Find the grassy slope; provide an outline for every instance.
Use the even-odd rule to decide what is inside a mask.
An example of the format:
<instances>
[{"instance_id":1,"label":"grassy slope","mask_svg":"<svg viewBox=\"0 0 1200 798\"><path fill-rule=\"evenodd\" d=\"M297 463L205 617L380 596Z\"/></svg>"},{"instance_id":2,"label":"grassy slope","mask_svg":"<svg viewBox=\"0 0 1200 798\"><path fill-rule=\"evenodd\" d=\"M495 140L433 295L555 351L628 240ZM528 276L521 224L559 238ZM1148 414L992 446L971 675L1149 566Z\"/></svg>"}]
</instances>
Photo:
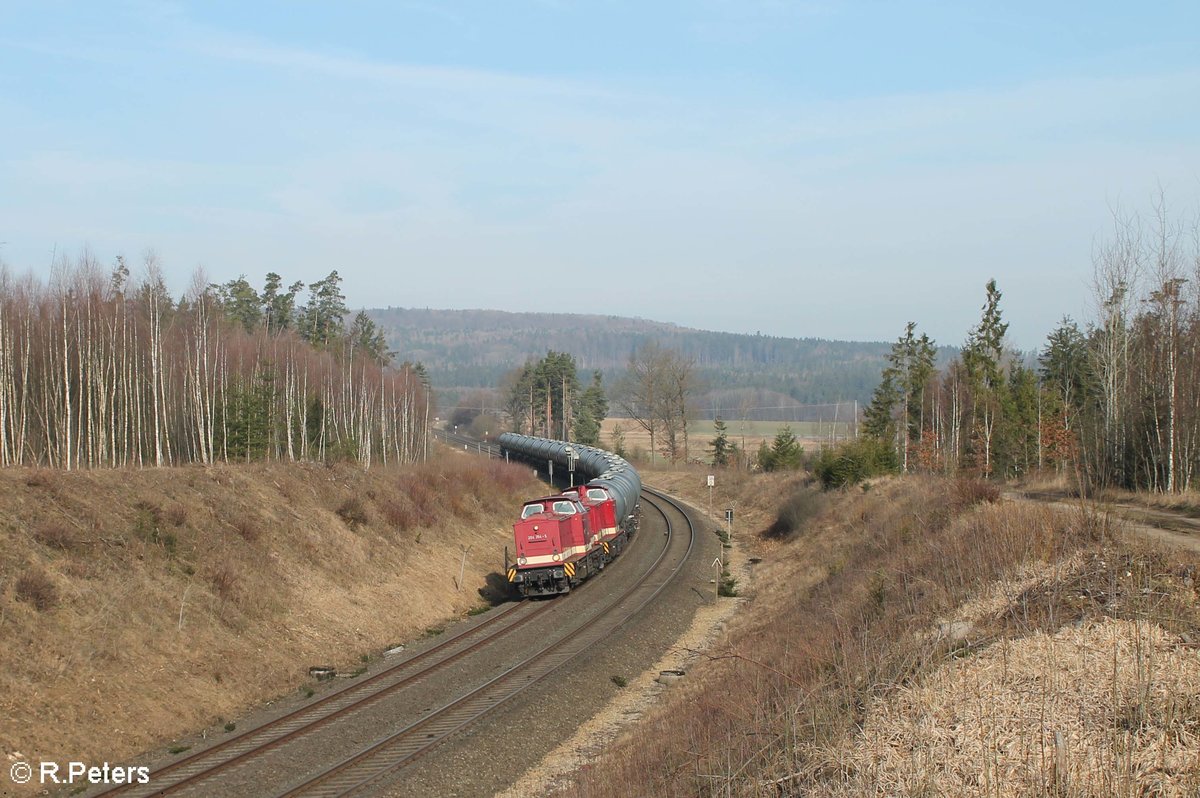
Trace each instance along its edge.
<instances>
[{"instance_id":1,"label":"grassy slope","mask_svg":"<svg viewBox=\"0 0 1200 798\"><path fill-rule=\"evenodd\" d=\"M413 469L267 465L134 471L60 472L9 470L0 475L0 753L113 762L185 732L237 715L248 707L305 684L309 665L331 664L350 671L366 656L482 603L480 592L488 572L499 571L515 502L536 490L527 470L450 454L441 462ZM462 591L455 589L463 546L471 545Z\"/></svg>"},{"instance_id":2,"label":"grassy slope","mask_svg":"<svg viewBox=\"0 0 1200 798\"><path fill-rule=\"evenodd\" d=\"M1200 784L1200 626L1194 554L1141 546L1107 528L1103 519L1024 502L999 502L987 486L917 478L882 481L870 490L838 495L799 535L786 543L755 541L752 552L763 557L749 604L708 659L671 693L661 708L577 776L580 793L589 796L642 795L1134 795L1139 794L1194 795ZM653 476L705 506L703 482L690 472L679 477ZM724 501L754 495L746 477L732 477ZM778 506L786 493L776 478L757 493ZM764 515L741 517L765 529Z\"/></svg>"}]
</instances>

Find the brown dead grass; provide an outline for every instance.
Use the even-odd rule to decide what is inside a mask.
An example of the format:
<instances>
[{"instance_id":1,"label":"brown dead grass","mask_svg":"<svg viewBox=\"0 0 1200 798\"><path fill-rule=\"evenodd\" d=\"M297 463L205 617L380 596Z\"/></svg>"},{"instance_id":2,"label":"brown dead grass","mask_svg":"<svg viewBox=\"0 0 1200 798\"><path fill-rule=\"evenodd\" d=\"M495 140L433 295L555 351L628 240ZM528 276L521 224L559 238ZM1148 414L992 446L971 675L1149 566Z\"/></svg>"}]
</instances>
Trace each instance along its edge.
<instances>
[{"instance_id":1,"label":"brown dead grass","mask_svg":"<svg viewBox=\"0 0 1200 798\"><path fill-rule=\"evenodd\" d=\"M649 720L578 773L572 789L583 795L1192 795L1200 784L1200 749L1196 734L1196 654L1185 642L1200 638L1200 613L1194 579L1199 564L1186 553L1134 546L1113 534L1101 517L1025 503L999 503L988 490L943 480L911 478L885 480L842 494L789 543L754 543L764 556L750 603L728 635ZM785 496L776 484L760 491L777 507Z\"/></svg>"},{"instance_id":2,"label":"brown dead grass","mask_svg":"<svg viewBox=\"0 0 1200 798\"><path fill-rule=\"evenodd\" d=\"M902 689L871 711L863 730L851 745L827 750L828 766L842 768L844 781L830 795L878 794L948 796L979 794L1007 797L1030 795L1116 796L1121 795L1194 795L1199 785L1196 756L1200 746L1200 657L1178 637L1152 622L1103 618L1093 623L1065 627L1052 634L1040 631L1012 640L1004 639L975 656L946 663L912 687Z\"/></svg>"},{"instance_id":3,"label":"brown dead grass","mask_svg":"<svg viewBox=\"0 0 1200 798\"><path fill-rule=\"evenodd\" d=\"M539 490L525 468L452 455L443 461L405 470L281 464L137 471L58 472L27 470L0 471L0 753L31 759L117 761L304 685L308 666L318 663L357 667L360 657L419 634L426 628L477 606L488 574L500 570L515 508L523 497ZM461 592L456 587L462 545L473 545ZM394 505L420 508L401 525L388 512Z\"/></svg>"}]
</instances>

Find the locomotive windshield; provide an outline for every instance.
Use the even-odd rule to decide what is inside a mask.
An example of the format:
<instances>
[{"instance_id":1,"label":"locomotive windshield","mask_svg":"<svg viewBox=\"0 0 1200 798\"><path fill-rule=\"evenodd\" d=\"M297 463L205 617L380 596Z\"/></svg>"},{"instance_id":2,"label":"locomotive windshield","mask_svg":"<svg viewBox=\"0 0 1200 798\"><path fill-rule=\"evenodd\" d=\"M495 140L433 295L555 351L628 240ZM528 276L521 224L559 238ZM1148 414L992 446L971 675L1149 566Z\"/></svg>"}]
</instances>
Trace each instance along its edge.
<instances>
[{"instance_id":1,"label":"locomotive windshield","mask_svg":"<svg viewBox=\"0 0 1200 798\"><path fill-rule=\"evenodd\" d=\"M575 507L570 501L556 501L553 505L553 512L557 514L571 515L576 513Z\"/></svg>"},{"instance_id":2,"label":"locomotive windshield","mask_svg":"<svg viewBox=\"0 0 1200 798\"><path fill-rule=\"evenodd\" d=\"M529 504L525 505L522 511L521 518L525 519L533 515L543 512L544 508L542 504L538 503L534 504Z\"/></svg>"},{"instance_id":3,"label":"locomotive windshield","mask_svg":"<svg viewBox=\"0 0 1200 798\"><path fill-rule=\"evenodd\" d=\"M608 497L605 491L601 489L589 489L587 492L588 498L592 500L606 500Z\"/></svg>"}]
</instances>

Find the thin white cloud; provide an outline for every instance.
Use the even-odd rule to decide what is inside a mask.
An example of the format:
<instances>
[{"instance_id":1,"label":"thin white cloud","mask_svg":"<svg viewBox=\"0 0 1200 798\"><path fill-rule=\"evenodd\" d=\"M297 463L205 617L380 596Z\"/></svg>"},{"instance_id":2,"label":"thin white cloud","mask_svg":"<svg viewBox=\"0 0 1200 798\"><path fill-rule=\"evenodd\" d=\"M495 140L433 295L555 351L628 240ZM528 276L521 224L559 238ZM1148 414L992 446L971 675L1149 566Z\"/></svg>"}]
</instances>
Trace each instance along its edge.
<instances>
[{"instance_id":1,"label":"thin white cloud","mask_svg":"<svg viewBox=\"0 0 1200 798\"><path fill-rule=\"evenodd\" d=\"M256 64L352 81L367 81L424 90L481 93L588 96L611 96L610 92L595 85L559 79L526 76L503 72L454 67L405 64L372 60L353 55L335 54L278 45L254 39L220 34L195 38L189 45L196 52L218 59Z\"/></svg>"}]
</instances>

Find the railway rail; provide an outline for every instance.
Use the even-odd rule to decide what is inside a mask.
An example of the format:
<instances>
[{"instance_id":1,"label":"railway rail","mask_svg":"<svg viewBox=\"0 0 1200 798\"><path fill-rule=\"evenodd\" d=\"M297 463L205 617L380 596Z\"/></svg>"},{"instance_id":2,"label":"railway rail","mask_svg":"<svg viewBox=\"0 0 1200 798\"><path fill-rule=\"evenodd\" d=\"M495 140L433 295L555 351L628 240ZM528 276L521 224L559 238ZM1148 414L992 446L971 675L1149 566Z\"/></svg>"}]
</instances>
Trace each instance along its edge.
<instances>
[{"instance_id":1,"label":"railway rail","mask_svg":"<svg viewBox=\"0 0 1200 798\"><path fill-rule=\"evenodd\" d=\"M632 586L609 603L605 610L569 634L533 653L504 673L418 721L280 794L280 798L362 795L447 738L568 663L596 643L607 637L655 598L670 582L695 545L696 530L683 508L664 494L647 489L643 493L648 505L661 514L667 529L667 541L655 562ZM686 524L686 536L677 533L664 506L672 506Z\"/></svg>"},{"instance_id":2,"label":"railway rail","mask_svg":"<svg viewBox=\"0 0 1200 798\"><path fill-rule=\"evenodd\" d=\"M352 682L308 704L259 726L155 770L150 783L122 785L97 794L101 796L126 796L130 798L177 793L220 775L252 758L319 730L334 721L348 716L438 671L523 626L551 609L551 604L526 602L496 609L481 622L460 632L433 646L362 680Z\"/></svg>"},{"instance_id":3,"label":"railway rail","mask_svg":"<svg viewBox=\"0 0 1200 798\"><path fill-rule=\"evenodd\" d=\"M281 793L286 796L363 794L438 744L575 658L645 607L668 584L695 544L696 532L682 507L666 496L646 488L644 502L662 517L667 529L666 541L653 564L627 589L590 620L528 656L503 673L413 723ZM562 603L554 601L528 601L492 611L483 621L372 676L348 684L303 707L153 771L149 785L123 785L98 794L106 796L143 796L203 792L213 781L288 743L311 736L338 720L342 720L488 646ZM686 530L678 530L669 517L668 506L682 519Z\"/></svg>"}]
</instances>

